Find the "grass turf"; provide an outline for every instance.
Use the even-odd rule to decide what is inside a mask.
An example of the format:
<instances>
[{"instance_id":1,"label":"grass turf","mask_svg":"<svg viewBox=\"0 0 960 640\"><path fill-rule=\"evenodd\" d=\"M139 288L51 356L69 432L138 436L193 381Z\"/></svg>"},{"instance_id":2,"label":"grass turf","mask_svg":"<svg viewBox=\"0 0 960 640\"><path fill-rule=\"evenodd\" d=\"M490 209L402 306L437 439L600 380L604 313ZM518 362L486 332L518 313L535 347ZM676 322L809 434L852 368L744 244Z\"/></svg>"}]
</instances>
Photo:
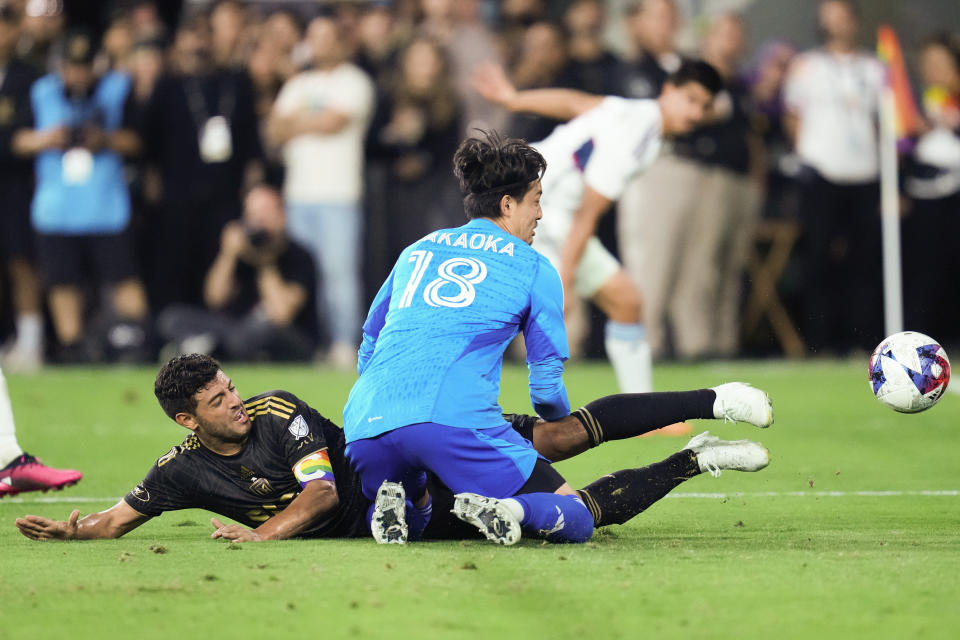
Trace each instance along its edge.
<instances>
[{"instance_id":1,"label":"grass turf","mask_svg":"<svg viewBox=\"0 0 960 640\"><path fill-rule=\"evenodd\" d=\"M478 541L379 547L371 541L290 541L244 546L209 540L209 514L195 510L166 514L119 540L41 544L24 539L13 526L13 518L30 512L64 519L75 506L84 513L108 507L142 477L152 462L186 434L160 412L152 395L153 369L54 369L32 377L8 376L22 446L55 466L80 468L86 475L81 483L60 493L26 494L0 501L0 638L70 637L169 637L170 633L251 636L358 638L639 638L953 638L960 623L960 547L956 533L960 519L956 457L960 401L951 395L927 413L904 417L881 406L868 393L865 361L796 363L770 362L658 367L660 389L695 388L741 378L770 391L777 421L771 429L703 421L693 425L728 438L758 438L772 451L772 464L762 473L696 477L627 525L604 528L587 545L550 546L528 539L509 549ZM246 396L274 387L291 390L336 421L353 377L312 368L236 367L226 370ZM558 466L571 483L579 487L604 473L661 459L686 443L682 439L652 437L608 444ZM575 407L616 389L609 366L583 363L568 366L567 381ZM503 406L509 410L527 408L525 369L508 366L503 375ZM103 498L92 503L41 502L73 498Z\"/></svg>"}]
</instances>

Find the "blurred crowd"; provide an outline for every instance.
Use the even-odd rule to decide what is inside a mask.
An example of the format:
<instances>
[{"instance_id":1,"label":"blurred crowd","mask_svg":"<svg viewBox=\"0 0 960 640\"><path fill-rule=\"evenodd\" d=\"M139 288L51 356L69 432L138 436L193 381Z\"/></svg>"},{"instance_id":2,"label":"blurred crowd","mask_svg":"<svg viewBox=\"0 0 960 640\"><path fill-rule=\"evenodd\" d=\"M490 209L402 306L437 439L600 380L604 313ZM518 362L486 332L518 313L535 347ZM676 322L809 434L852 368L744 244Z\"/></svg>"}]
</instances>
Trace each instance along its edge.
<instances>
[{"instance_id":1,"label":"blurred crowd","mask_svg":"<svg viewBox=\"0 0 960 640\"><path fill-rule=\"evenodd\" d=\"M801 52L788 42L768 41L748 58L746 24L734 13L701 19L697 46L680 51L677 38L684 19L672 0L646 0L617 4L617 16L603 0L399 0L320 2L121 0L99 3L5 0L0 5L0 254L3 264L4 368L32 369L44 362L145 361L183 351L203 351L234 359L323 360L347 368L353 361L366 306L404 247L434 228L459 225L465 220L449 162L459 141L472 130L492 128L536 142L559 123L539 117L508 114L485 102L471 87L471 72L480 61L499 61L519 88L560 87L637 98L654 98L682 56L701 56L717 68L727 83L705 127L677 139L604 221L600 238L622 261L643 292L648 336L657 358L700 359L779 351L774 330L744 335L741 313L754 283L747 268L763 262L754 231L763 221L778 221L799 234L772 292L809 353L839 354L872 348L882 336L877 106L885 75L852 2L827 0L818 7L822 46ZM913 78L922 98L923 124L901 160L903 270L906 324L949 343L958 339L956 299L943 286L960 274L960 252L949 249L960 233L960 48L950 34L936 34L923 44ZM612 18L624 27L630 54L620 56L607 46L603 30Z\"/></svg>"}]
</instances>

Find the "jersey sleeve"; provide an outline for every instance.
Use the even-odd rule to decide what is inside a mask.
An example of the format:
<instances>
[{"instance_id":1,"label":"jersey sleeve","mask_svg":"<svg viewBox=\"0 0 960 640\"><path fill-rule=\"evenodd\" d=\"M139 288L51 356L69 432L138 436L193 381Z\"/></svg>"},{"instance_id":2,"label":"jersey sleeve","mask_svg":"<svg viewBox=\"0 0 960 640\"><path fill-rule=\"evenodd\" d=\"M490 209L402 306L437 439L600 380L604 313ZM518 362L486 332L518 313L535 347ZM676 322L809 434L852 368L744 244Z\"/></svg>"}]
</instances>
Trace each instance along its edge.
<instances>
[{"instance_id":1,"label":"jersey sleeve","mask_svg":"<svg viewBox=\"0 0 960 640\"><path fill-rule=\"evenodd\" d=\"M187 494L177 482L178 476L172 469L164 469L174 458L177 454L176 446L167 454L158 460L139 484L124 497L124 501L132 508L142 514L155 518L165 512L196 507L195 503L188 498Z\"/></svg>"},{"instance_id":2,"label":"jersey sleeve","mask_svg":"<svg viewBox=\"0 0 960 640\"><path fill-rule=\"evenodd\" d=\"M642 116L632 112L624 99L607 98L602 107L606 112L601 120L602 128L596 132L591 156L584 169L584 183L613 202L621 197L629 181L644 168L644 163L650 155L650 145L658 144L661 126L653 111L644 111Z\"/></svg>"},{"instance_id":3,"label":"jersey sleeve","mask_svg":"<svg viewBox=\"0 0 960 640\"><path fill-rule=\"evenodd\" d=\"M564 361L569 358L568 345L563 314L563 293L561 281L555 269L544 258L539 261L539 268L533 282L529 314L523 326L529 372L529 383L531 402L536 412L547 420L556 420L569 414L569 401L562 378Z\"/></svg>"},{"instance_id":4,"label":"jersey sleeve","mask_svg":"<svg viewBox=\"0 0 960 640\"><path fill-rule=\"evenodd\" d=\"M373 354L377 339L385 323L385 318L390 306L395 268L390 274L381 287L372 303L362 329L363 336L358 356L358 373L362 375Z\"/></svg>"},{"instance_id":5,"label":"jersey sleeve","mask_svg":"<svg viewBox=\"0 0 960 640\"><path fill-rule=\"evenodd\" d=\"M335 481L324 426L329 425L329 421L307 404L289 392L275 391L247 402L248 412L257 419L266 415L265 423L269 419L269 428L278 440L279 449L286 465L290 468L302 488L308 483L316 480Z\"/></svg>"}]
</instances>

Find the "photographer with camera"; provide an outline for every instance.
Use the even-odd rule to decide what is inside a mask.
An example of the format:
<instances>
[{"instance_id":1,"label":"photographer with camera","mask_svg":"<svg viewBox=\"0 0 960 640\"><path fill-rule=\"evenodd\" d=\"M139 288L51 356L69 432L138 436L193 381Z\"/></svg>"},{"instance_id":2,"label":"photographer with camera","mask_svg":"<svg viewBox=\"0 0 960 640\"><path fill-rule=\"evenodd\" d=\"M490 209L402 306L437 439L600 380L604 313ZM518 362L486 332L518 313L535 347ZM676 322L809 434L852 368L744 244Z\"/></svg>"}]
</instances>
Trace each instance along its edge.
<instances>
[{"instance_id":1,"label":"photographer with camera","mask_svg":"<svg viewBox=\"0 0 960 640\"><path fill-rule=\"evenodd\" d=\"M112 71L98 77L92 64L96 50L92 36L84 30L72 30L65 36L62 60L57 72L42 77L33 84L30 95L32 124L16 133L11 144L15 153L35 157L36 186L31 209L31 222L37 234L38 263L46 286L53 325L60 348L57 359L67 362L86 361L104 356L91 350L92 341L86 339L84 290L109 284L113 295L107 316L113 317L114 326L127 326L132 330L119 333L140 338L111 346L141 353L146 346L148 311L145 292L136 270L130 226L130 198L124 172L124 157L140 153L141 141L131 125L130 76ZM86 266L92 264L94 273L87 275Z\"/></svg>"},{"instance_id":2,"label":"photographer with camera","mask_svg":"<svg viewBox=\"0 0 960 640\"><path fill-rule=\"evenodd\" d=\"M316 345L315 266L309 252L287 236L285 212L280 194L269 186L261 185L250 189L245 198L242 220L227 223L221 234L220 249L204 280L204 306L174 305L162 312L158 320L158 331L167 342L162 357L192 352L215 353L228 360L310 360Z\"/></svg>"}]
</instances>

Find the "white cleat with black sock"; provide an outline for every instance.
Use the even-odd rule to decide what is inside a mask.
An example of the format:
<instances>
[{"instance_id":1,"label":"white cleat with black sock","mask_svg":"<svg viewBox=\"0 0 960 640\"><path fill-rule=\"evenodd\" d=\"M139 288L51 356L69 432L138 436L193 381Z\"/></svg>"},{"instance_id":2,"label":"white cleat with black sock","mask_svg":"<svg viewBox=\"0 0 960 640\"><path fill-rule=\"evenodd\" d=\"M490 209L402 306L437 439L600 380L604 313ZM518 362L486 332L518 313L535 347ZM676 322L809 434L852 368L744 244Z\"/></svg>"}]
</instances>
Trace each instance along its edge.
<instances>
[{"instance_id":1,"label":"white cleat with black sock","mask_svg":"<svg viewBox=\"0 0 960 640\"><path fill-rule=\"evenodd\" d=\"M751 472L758 471L769 465L770 457L768 450L760 444L749 440L726 441L712 435L707 431L692 438L684 449L692 451L695 455L701 472L708 473L715 477L720 476L722 470L731 470Z\"/></svg>"},{"instance_id":2,"label":"white cleat with black sock","mask_svg":"<svg viewBox=\"0 0 960 640\"><path fill-rule=\"evenodd\" d=\"M740 382L731 382L712 388L716 395L713 407L714 418L732 422L739 421L747 422L761 428L768 428L773 422L772 403L767 393L746 383Z\"/></svg>"}]
</instances>

